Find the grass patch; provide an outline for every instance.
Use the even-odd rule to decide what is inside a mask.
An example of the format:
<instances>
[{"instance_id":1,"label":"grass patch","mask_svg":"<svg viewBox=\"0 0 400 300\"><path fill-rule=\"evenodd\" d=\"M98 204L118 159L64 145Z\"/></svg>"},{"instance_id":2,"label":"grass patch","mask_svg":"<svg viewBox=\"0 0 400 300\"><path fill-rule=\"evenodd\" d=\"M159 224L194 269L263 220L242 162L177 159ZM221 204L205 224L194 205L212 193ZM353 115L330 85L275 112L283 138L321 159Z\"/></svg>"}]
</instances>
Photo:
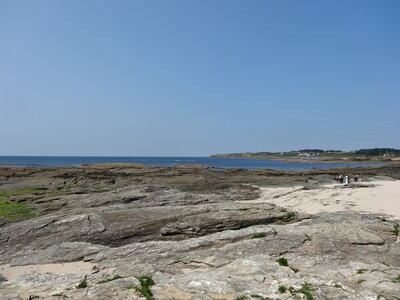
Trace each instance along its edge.
<instances>
[{"instance_id":1,"label":"grass patch","mask_svg":"<svg viewBox=\"0 0 400 300\"><path fill-rule=\"evenodd\" d=\"M278 287L278 291L281 293L286 293L287 292L287 288L285 286L281 285Z\"/></svg>"},{"instance_id":2,"label":"grass patch","mask_svg":"<svg viewBox=\"0 0 400 300\"><path fill-rule=\"evenodd\" d=\"M34 209L27 204L29 203L22 202L18 203L16 202L12 202L7 200L6 197L0 197L0 218L5 218L13 220L16 219L23 219L31 216Z\"/></svg>"},{"instance_id":3,"label":"grass patch","mask_svg":"<svg viewBox=\"0 0 400 300\"><path fill-rule=\"evenodd\" d=\"M399 275L393 279L392 282L395 283L400 283L400 275Z\"/></svg>"},{"instance_id":4,"label":"grass patch","mask_svg":"<svg viewBox=\"0 0 400 300\"><path fill-rule=\"evenodd\" d=\"M88 287L88 283L87 283L86 279L82 280L76 287L78 289L80 289Z\"/></svg>"},{"instance_id":5,"label":"grass patch","mask_svg":"<svg viewBox=\"0 0 400 300\"><path fill-rule=\"evenodd\" d=\"M57 293L50 296L56 297L59 297L68 298L68 296L61 293Z\"/></svg>"},{"instance_id":6,"label":"grass patch","mask_svg":"<svg viewBox=\"0 0 400 300\"><path fill-rule=\"evenodd\" d=\"M311 285L307 283L306 283L302 284L301 290L300 288L298 291L298 292L303 294L305 295L307 300L312 300L314 299L311 293L312 289L311 290Z\"/></svg>"},{"instance_id":7,"label":"grass patch","mask_svg":"<svg viewBox=\"0 0 400 300\"><path fill-rule=\"evenodd\" d=\"M153 294L150 288L152 286L155 284L153 280L150 276L140 276L142 277L137 277L141 285L140 287L136 286L129 287L129 289L133 289L135 290L145 298L148 300L154 300Z\"/></svg>"},{"instance_id":8,"label":"grass patch","mask_svg":"<svg viewBox=\"0 0 400 300\"><path fill-rule=\"evenodd\" d=\"M366 269L357 269L357 274L362 274L366 272L367 271L369 270Z\"/></svg>"},{"instance_id":9,"label":"grass patch","mask_svg":"<svg viewBox=\"0 0 400 300\"><path fill-rule=\"evenodd\" d=\"M246 296L238 296L240 297L236 297L235 300L246 300Z\"/></svg>"},{"instance_id":10,"label":"grass patch","mask_svg":"<svg viewBox=\"0 0 400 300\"><path fill-rule=\"evenodd\" d=\"M266 237L268 235L265 233L257 233L253 235L252 238L253 239Z\"/></svg>"},{"instance_id":11,"label":"grass patch","mask_svg":"<svg viewBox=\"0 0 400 300\"><path fill-rule=\"evenodd\" d=\"M97 284L101 284L113 281L119 279L124 278L121 276L117 275L111 278L107 279L97 282Z\"/></svg>"},{"instance_id":12,"label":"grass patch","mask_svg":"<svg viewBox=\"0 0 400 300\"><path fill-rule=\"evenodd\" d=\"M39 296L35 295L30 295L28 299L29 300L30 300L41 298Z\"/></svg>"},{"instance_id":13,"label":"grass patch","mask_svg":"<svg viewBox=\"0 0 400 300\"><path fill-rule=\"evenodd\" d=\"M289 265L288 260L286 258L282 257L276 260L276 262L281 266L287 267L291 269L292 271L296 273L300 271L299 269Z\"/></svg>"},{"instance_id":14,"label":"grass patch","mask_svg":"<svg viewBox=\"0 0 400 300\"><path fill-rule=\"evenodd\" d=\"M293 287L289 287L289 292L293 295L297 295L295 294L301 293L301 294L305 295L306 299L308 300L312 300L314 299L311 293L312 289L311 285L307 283L303 283L300 289L296 289Z\"/></svg>"},{"instance_id":15,"label":"grass patch","mask_svg":"<svg viewBox=\"0 0 400 300\"><path fill-rule=\"evenodd\" d=\"M239 208L238 211L247 211L250 209L248 208Z\"/></svg>"},{"instance_id":16,"label":"grass patch","mask_svg":"<svg viewBox=\"0 0 400 300\"><path fill-rule=\"evenodd\" d=\"M283 257L279 258L275 261L281 266L288 267L289 267L288 262L288 260Z\"/></svg>"},{"instance_id":17,"label":"grass patch","mask_svg":"<svg viewBox=\"0 0 400 300\"><path fill-rule=\"evenodd\" d=\"M297 215L293 212L287 212L284 217L284 219L287 219L288 220L293 218Z\"/></svg>"}]
</instances>

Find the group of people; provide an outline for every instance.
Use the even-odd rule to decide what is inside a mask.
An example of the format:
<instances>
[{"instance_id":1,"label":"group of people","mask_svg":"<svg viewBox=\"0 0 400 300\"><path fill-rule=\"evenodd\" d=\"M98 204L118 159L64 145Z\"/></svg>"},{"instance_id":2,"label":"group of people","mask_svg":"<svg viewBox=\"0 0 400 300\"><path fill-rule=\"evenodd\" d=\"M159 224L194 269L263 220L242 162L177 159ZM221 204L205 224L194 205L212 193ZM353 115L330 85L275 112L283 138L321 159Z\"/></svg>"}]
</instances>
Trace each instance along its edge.
<instances>
[{"instance_id":1,"label":"group of people","mask_svg":"<svg viewBox=\"0 0 400 300\"><path fill-rule=\"evenodd\" d=\"M345 175L344 178L342 174L339 175L335 175L334 178L335 182L340 183L349 184L351 180L351 177L349 175ZM354 182L358 182L359 180L359 176L357 175L353 178Z\"/></svg>"}]
</instances>

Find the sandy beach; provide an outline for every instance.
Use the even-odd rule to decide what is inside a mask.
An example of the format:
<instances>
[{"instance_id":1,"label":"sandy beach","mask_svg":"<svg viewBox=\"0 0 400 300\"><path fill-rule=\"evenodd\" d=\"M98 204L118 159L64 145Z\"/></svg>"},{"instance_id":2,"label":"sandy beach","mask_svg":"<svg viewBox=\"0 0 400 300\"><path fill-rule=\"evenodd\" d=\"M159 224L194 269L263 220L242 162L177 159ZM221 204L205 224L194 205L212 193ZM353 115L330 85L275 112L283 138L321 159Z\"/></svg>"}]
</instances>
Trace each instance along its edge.
<instances>
[{"instance_id":1,"label":"sandy beach","mask_svg":"<svg viewBox=\"0 0 400 300\"><path fill-rule=\"evenodd\" d=\"M248 203L259 203L268 202L297 211L308 213L330 212L343 211L357 211L363 213L372 213L395 219L400 219L400 181L372 181L366 182L354 183L348 186L341 184L334 184L322 185L321 188L306 190L302 186L286 187L261 188L261 197L257 199L245 202Z\"/></svg>"},{"instance_id":2,"label":"sandy beach","mask_svg":"<svg viewBox=\"0 0 400 300\"><path fill-rule=\"evenodd\" d=\"M30 274L44 274L48 273L59 274L88 274L92 273L95 265L89 262L78 261L78 262L61 263L51 264L40 264L20 266L10 266L9 264L0 266L0 274L8 280L14 280L18 279L21 275Z\"/></svg>"}]
</instances>

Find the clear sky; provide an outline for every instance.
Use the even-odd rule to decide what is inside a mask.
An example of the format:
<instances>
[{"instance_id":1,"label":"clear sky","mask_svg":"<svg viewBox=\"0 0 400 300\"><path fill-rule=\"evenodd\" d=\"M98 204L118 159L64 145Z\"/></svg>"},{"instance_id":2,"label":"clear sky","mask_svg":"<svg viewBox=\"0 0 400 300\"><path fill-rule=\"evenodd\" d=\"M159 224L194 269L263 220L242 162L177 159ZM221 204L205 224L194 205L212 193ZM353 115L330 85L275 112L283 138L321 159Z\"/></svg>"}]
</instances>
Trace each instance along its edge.
<instances>
[{"instance_id":1,"label":"clear sky","mask_svg":"<svg viewBox=\"0 0 400 300\"><path fill-rule=\"evenodd\" d=\"M241 0L156 1L44 0L38 1L0 0L0 155L117 155L140 156L207 156L215 153L294 150L307 148L338 149L347 150L376 147L400 147L400 0L329 0L325 1L293 0Z\"/></svg>"}]
</instances>

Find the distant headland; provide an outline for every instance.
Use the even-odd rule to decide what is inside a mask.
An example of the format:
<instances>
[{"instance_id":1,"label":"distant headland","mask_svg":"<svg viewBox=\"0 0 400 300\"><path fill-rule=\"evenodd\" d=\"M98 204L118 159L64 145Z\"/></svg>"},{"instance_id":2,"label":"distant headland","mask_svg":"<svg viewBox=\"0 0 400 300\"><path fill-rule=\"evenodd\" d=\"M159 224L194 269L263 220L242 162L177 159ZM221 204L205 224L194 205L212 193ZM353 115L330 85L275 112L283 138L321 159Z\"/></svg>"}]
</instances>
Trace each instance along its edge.
<instances>
[{"instance_id":1,"label":"distant headland","mask_svg":"<svg viewBox=\"0 0 400 300\"><path fill-rule=\"evenodd\" d=\"M388 148L372 148L370 149L363 149L350 151L334 150L308 149L284 152L252 152L238 153L216 154L209 156L213 158L235 158L258 159L263 159L280 160L290 162L307 162L312 161L327 162L331 162L333 163L346 161L347 162L383 162L400 161L400 149Z\"/></svg>"}]
</instances>

